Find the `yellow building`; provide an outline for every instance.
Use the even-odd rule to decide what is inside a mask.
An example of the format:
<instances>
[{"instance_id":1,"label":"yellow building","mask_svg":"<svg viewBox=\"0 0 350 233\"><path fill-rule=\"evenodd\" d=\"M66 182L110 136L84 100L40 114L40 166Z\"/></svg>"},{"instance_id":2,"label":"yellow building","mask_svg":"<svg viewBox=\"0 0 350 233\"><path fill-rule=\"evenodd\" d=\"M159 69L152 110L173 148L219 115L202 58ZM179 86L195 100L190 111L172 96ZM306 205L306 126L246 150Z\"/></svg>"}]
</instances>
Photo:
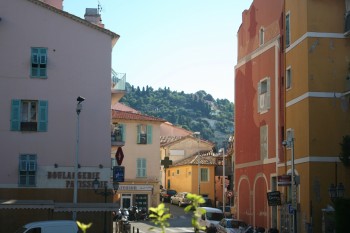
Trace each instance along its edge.
<instances>
[{"instance_id":1,"label":"yellow building","mask_svg":"<svg viewBox=\"0 0 350 233\"><path fill-rule=\"evenodd\" d=\"M349 171L339 159L341 151L340 144L344 136L350 134L350 115L349 104L350 76L350 42L344 31L344 24L347 28L344 16L349 10L350 1L339 1L327 0L321 1L285 0L285 32L284 39L285 59L284 63L285 75L284 79L285 89L285 161L280 161L277 167L279 175L292 175L292 185L294 180L297 186L278 186L287 204L280 207L280 229L285 229L289 232L315 232L322 232L322 217L325 213L328 206L333 204L329 197L328 190L331 184L338 185L342 183L346 188L350 188ZM294 164L294 174L291 169ZM294 215L292 209L296 210Z\"/></svg>"},{"instance_id":2,"label":"yellow building","mask_svg":"<svg viewBox=\"0 0 350 233\"><path fill-rule=\"evenodd\" d=\"M188 192L202 195L203 197L207 197L213 201L214 201L215 193L214 185L215 179L215 173L216 159L213 155L211 151L203 153L202 151L200 154L194 155L178 161L173 164L173 165L166 169L167 177L167 181L170 189L174 189L178 192ZM197 172L200 171L200 174Z\"/></svg>"}]
</instances>

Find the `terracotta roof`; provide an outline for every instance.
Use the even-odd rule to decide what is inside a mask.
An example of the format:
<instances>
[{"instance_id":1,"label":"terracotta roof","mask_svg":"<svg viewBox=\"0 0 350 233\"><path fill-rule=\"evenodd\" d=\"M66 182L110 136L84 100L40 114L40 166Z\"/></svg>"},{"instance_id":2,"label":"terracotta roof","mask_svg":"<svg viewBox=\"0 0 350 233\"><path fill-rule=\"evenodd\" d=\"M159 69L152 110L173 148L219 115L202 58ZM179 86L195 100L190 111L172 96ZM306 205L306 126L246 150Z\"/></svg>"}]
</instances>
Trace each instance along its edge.
<instances>
[{"instance_id":1,"label":"terracotta roof","mask_svg":"<svg viewBox=\"0 0 350 233\"><path fill-rule=\"evenodd\" d=\"M208 151L202 151L198 154L193 155L181 160L174 162L170 167L186 165L198 165L198 157L199 155L199 164L202 165L217 165L216 161L216 157L213 156L214 154L212 150Z\"/></svg>"},{"instance_id":2,"label":"terracotta roof","mask_svg":"<svg viewBox=\"0 0 350 233\"><path fill-rule=\"evenodd\" d=\"M150 121L165 122L165 120L163 119L150 116L145 115L138 113L128 112L116 110L112 110L112 119L120 119L131 120L146 121Z\"/></svg>"},{"instance_id":3,"label":"terracotta roof","mask_svg":"<svg viewBox=\"0 0 350 233\"><path fill-rule=\"evenodd\" d=\"M174 142L177 142L182 140L183 139L189 137L187 136L160 136L160 145L163 146L170 144Z\"/></svg>"},{"instance_id":4,"label":"terracotta roof","mask_svg":"<svg viewBox=\"0 0 350 233\"><path fill-rule=\"evenodd\" d=\"M86 20L74 15L67 12L59 9L48 4L42 2L38 0L26 0L28 1L43 7L61 15L62 15L71 19L78 22L95 29L111 36L113 40L113 45L116 43L120 36L117 34L109 30L98 26Z\"/></svg>"},{"instance_id":5,"label":"terracotta roof","mask_svg":"<svg viewBox=\"0 0 350 233\"><path fill-rule=\"evenodd\" d=\"M119 102L118 102L112 106L113 111L114 110L117 110L127 112L139 113L141 112L134 109Z\"/></svg>"}]
</instances>

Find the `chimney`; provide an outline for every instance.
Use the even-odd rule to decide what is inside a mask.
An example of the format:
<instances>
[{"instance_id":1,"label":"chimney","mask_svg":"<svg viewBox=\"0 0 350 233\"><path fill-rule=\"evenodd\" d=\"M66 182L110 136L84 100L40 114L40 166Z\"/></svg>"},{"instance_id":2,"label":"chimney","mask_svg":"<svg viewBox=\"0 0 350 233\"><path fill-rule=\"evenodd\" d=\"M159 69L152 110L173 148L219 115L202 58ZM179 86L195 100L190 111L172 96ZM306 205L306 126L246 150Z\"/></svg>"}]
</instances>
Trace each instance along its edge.
<instances>
[{"instance_id":1,"label":"chimney","mask_svg":"<svg viewBox=\"0 0 350 233\"><path fill-rule=\"evenodd\" d=\"M41 1L58 9L63 10L63 0L39 0Z\"/></svg>"},{"instance_id":2,"label":"chimney","mask_svg":"<svg viewBox=\"0 0 350 233\"><path fill-rule=\"evenodd\" d=\"M97 8L86 8L86 11L84 16L85 18L85 20L89 21L89 22L94 24L100 27L104 28L104 24L102 24L102 20Z\"/></svg>"}]
</instances>

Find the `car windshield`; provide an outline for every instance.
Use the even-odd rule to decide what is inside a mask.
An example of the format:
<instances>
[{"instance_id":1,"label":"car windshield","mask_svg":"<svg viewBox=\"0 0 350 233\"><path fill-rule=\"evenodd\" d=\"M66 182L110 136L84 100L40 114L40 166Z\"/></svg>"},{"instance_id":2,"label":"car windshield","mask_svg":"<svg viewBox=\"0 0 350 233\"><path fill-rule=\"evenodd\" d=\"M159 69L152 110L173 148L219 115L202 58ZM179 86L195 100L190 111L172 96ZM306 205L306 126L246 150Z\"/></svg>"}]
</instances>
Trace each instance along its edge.
<instances>
[{"instance_id":1,"label":"car windshield","mask_svg":"<svg viewBox=\"0 0 350 233\"><path fill-rule=\"evenodd\" d=\"M223 213L214 213L208 212L206 213L208 220L219 221L223 219L224 217Z\"/></svg>"}]
</instances>

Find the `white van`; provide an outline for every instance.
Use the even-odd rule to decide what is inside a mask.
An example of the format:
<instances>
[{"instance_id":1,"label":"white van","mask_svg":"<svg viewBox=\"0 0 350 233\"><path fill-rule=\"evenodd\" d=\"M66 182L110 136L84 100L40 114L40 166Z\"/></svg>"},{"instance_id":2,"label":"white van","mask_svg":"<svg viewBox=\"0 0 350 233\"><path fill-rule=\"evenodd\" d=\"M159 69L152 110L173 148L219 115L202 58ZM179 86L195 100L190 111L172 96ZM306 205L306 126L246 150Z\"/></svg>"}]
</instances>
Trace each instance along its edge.
<instances>
[{"instance_id":1,"label":"white van","mask_svg":"<svg viewBox=\"0 0 350 233\"><path fill-rule=\"evenodd\" d=\"M220 209L209 207L198 207L198 209L202 211L205 210L205 213L200 216L197 220L198 221L200 226L203 227L205 227L205 231L208 232L210 232L210 230L216 229L216 225L224 218L225 218L224 213Z\"/></svg>"},{"instance_id":2,"label":"white van","mask_svg":"<svg viewBox=\"0 0 350 233\"><path fill-rule=\"evenodd\" d=\"M16 233L77 233L78 231L78 227L75 221L67 220L53 220L51 221L41 221L29 223L25 225L16 231Z\"/></svg>"}]
</instances>

